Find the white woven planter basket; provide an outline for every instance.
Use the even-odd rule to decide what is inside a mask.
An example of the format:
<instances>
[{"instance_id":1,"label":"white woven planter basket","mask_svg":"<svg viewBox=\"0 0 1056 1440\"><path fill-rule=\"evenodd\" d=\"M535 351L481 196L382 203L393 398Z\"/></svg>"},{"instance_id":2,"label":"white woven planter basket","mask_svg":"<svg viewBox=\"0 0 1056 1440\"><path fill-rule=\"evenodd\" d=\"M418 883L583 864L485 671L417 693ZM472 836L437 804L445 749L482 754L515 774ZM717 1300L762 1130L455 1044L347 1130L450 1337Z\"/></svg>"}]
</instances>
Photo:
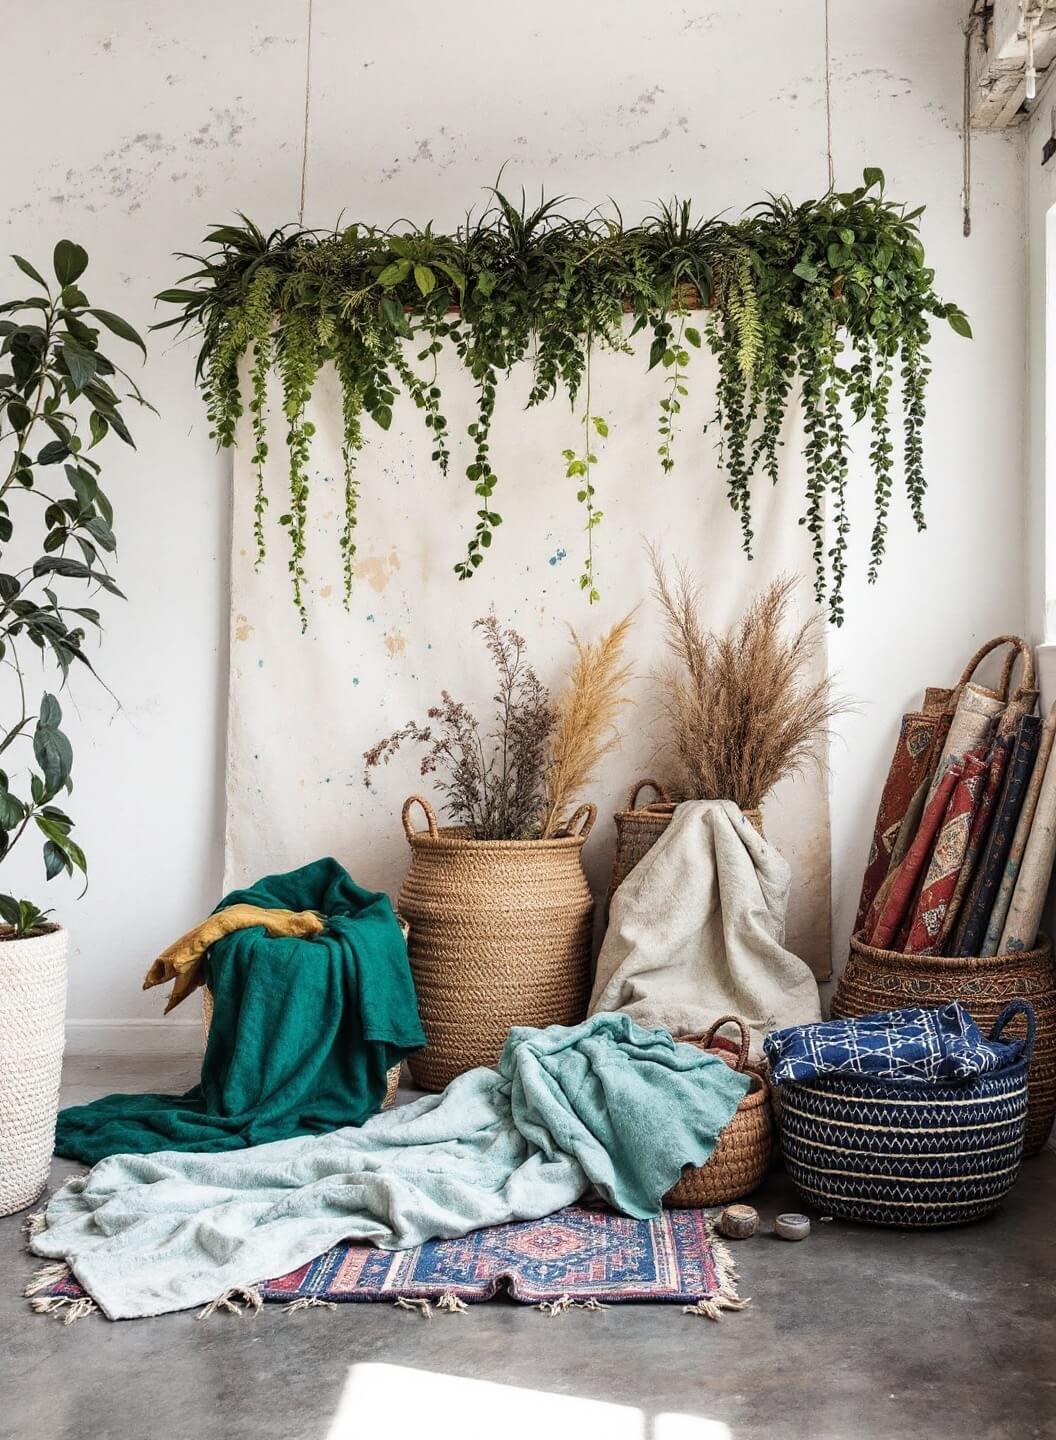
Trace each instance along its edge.
<instances>
[{"instance_id":1,"label":"white woven planter basket","mask_svg":"<svg viewBox=\"0 0 1056 1440\"><path fill-rule=\"evenodd\" d=\"M39 1196L47 1183L53 1146L65 1035L67 931L61 928L37 937L0 942L0 1215L10 1214L29 1205Z\"/></svg>"}]
</instances>

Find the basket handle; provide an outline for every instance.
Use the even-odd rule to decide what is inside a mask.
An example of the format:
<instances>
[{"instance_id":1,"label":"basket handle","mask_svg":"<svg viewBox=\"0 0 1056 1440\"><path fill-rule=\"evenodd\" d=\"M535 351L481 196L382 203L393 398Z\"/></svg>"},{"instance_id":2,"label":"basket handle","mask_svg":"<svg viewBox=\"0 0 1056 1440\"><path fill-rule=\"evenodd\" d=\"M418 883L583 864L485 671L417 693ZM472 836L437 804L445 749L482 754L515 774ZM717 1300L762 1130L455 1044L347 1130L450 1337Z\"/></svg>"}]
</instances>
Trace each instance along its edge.
<instances>
[{"instance_id":1,"label":"basket handle","mask_svg":"<svg viewBox=\"0 0 1056 1440\"><path fill-rule=\"evenodd\" d=\"M1005 633L993 638L978 649L968 661L951 697L951 706L955 707L965 686L970 680L975 670L985 657L994 650L1004 645L1011 647L1003 665L999 693L1002 698L1008 700L1012 674L1017 659L1023 657L1023 672L1020 683L1013 698L1022 698L1023 694L1035 688L1034 654L1022 637Z\"/></svg>"},{"instance_id":2,"label":"basket handle","mask_svg":"<svg viewBox=\"0 0 1056 1440\"><path fill-rule=\"evenodd\" d=\"M592 803L588 802L579 806L573 814L564 828L568 835L585 840L592 830L597 814L597 807ZM577 833L576 826L580 820L583 822Z\"/></svg>"},{"instance_id":3,"label":"basket handle","mask_svg":"<svg viewBox=\"0 0 1056 1440\"><path fill-rule=\"evenodd\" d=\"M416 804L420 806L426 817L429 837L434 839L439 837L439 829L436 815L428 800L418 795L412 795L405 801L402 810L402 819L405 832L409 841L414 839L420 832L415 830L411 823L411 809Z\"/></svg>"},{"instance_id":4,"label":"basket handle","mask_svg":"<svg viewBox=\"0 0 1056 1440\"><path fill-rule=\"evenodd\" d=\"M1021 1014L1026 1017L1027 1034L1023 1054L1024 1059L1029 1063L1033 1054L1036 1032L1036 1018L1034 1008L1029 1002L1022 999L1017 999L1010 1002L1001 1013L991 1029L989 1037L990 1041L999 1041L1001 1035L1008 1023Z\"/></svg>"},{"instance_id":5,"label":"basket handle","mask_svg":"<svg viewBox=\"0 0 1056 1440\"><path fill-rule=\"evenodd\" d=\"M718 1018L707 1030L701 1038L701 1044L703 1048L708 1048L712 1045L719 1030L729 1024L737 1026L740 1036L740 1044L737 1062L737 1071L744 1071L748 1061L750 1046L750 1033L748 1027L743 1019L734 1015L725 1015Z\"/></svg>"},{"instance_id":6,"label":"basket handle","mask_svg":"<svg viewBox=\"0 0 1056 1440\"><path fill-rule=\"evenodd\" d=\"M630 794L628 809L633 810L638 809L638 800L640 793L643 789L650 788L655 792L660 802L666 804L672 803L670 794L660 782L650 778L646 778L639 781Z\"/></svg>"}]
</instances>

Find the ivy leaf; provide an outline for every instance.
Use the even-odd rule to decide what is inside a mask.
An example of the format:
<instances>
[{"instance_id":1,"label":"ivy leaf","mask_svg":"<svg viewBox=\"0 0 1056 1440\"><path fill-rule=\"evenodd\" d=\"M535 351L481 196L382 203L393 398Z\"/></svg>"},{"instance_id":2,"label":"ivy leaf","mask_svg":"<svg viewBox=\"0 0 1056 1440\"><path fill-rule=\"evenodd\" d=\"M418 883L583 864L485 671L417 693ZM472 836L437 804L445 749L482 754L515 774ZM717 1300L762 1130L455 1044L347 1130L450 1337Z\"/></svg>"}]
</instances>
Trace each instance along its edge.
<instances>
[{"instance_id":1,"label":"ivy leaf","mask_svg":"<svg viewBox=\"0 0 1056 1440\"><path fill-rule=\"evenodd\" d=\"M663 360L667 350L666 339L661 336L656 336L652 342L650 349L648 369L652 369Z\"/></svg>"},{"instance_id":2,"label":"ivy leaf","mask_svg":"<svg viewBox=\"0 0 1056 1440\"><path fill-rule=\"evenodd\" d=\"M970 323L966 315L957 308L949 307L946 318L952 329L959 335L965 338L974 338Z\"/></svg>"},{"instance_id":3,"label":"ivy leaf","mask_svg":"<svg viewBox=\"0 0 1056 1440\"><path fill-rule=\"evenodd\" d=\"M807 261L801 261L793 267L793 274L802 279L808 282L812 282L817 279L818 273L816 266Z\"/></svg>"},{"instance_id":4,"label":"ivy leaf","mask_svg":"<svg viewBox=\"0 0 1056 1440\"><path fill-rule=\"evenodd\" d=\"M876 167L865 167L863 171L863 179L867 190L878 186L882 191L885 181L884 171Z\"/></svg>"},{"instance_id":5,"label":"ivy leaf","mask_svg":"<svg viewBox=\"0 0 1056 1440\"><path fill-rule=\"evenodd\" d=\"M408 277L411 268L410 262L406 260L398 260L384 267L378 275L378 283L390 290Z\"/></svg>"},{"instance_id":6,"label":"ivy leaf","mask_svg":"<svg viewBox=\"0 0 1056 1440\"><path fill-rule=\"evenodd\" d=\"M377 406L370 412L372 418L381 429L386 431L390 428L392 419L392 411L390 406L382 404Z\"/></svg>"},{"instance_id":7,"label":"ivy leaf","mask_svg":"<svg viewBox=\"0 0 1056 1440\"><path fill-rule=\"evenodd\" d=\"M592 422L598 435L603 438L607 438L609 434L609 426L603 417L593 416Z\"/></svg>"},{"instance_id":8,"label":"ivy leaf","mask_svg":"<svg viewBox=\"0 0 1056 1440\"><path fill-rule=\"evenodd\" d=\"M82 247L67 239L59 240L55 247L53 259L55 273L60 285L64 287L74 283L88 266L88 254Z\"/></svg>"},{"instance_id":9,"label":"ivy leaf","mask_svg":"<svg viewBox=\"0 0 1056 1440\"><path fill-rule=\"evenodd\" d=\"M428 296L436 286L436 275L427 265L417 264L414 267L414 278L419 291L423 296Z\"/></svg>"},{"instance_id":10,"label":"ivy leaf","mask_svg":"<svg viewBox=\"0 0 1056 1440\"><path fill-rule=\"evenodd\" d=\"M701 344L701 336L699 330L691 326L686 326L684 332L684 336L688 343L696 348L700 348Z\"/></svg>"}]
</instances>

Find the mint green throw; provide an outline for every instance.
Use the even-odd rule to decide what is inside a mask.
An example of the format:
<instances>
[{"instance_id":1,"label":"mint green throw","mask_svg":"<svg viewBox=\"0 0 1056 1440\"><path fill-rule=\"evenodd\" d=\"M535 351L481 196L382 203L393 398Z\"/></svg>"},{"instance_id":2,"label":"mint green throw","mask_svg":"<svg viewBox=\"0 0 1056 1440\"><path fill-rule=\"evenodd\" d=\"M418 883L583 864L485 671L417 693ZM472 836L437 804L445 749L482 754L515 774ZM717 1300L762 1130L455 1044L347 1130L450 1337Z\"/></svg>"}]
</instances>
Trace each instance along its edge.
<instances>
[{"instance_id":1,"label":"mint green throw","mask_svg":"<svg viewBox=\"0 0 1056 1440\"><path fill-rule=\"evenodd\" d=\"M115 1094L59 1113L55 1147L58 1154L92 1164L112 1154L178 1150L208 1152L236 1149L362 1123L381 1108L388 1069L424 1044L404 940L387 895L362 890L334 859L322 859L292 872L269 877L225 897L218 909L239 903L298 911L315 910L326 920L326 931L310 938L274 937L258 926L225 936L212 947L207 964L215 1007L199 1084L183 1096Z\"/></svg>"},{"instance_id":2,"label":"mint green throw","mask_svg":"<svg viewBox=\"0 0 1056 1440\"><path fill-rule=\"evenodd\" d=\"M622 1212L640 1218L653 1217L685 1164L706 1162L750 1083L716 1056L673 1041L668 1031L639 1028L626 1014L599 1013L574 1028L512 1029L497 1070L477 1069L460 1076L443 1092L382 1113L364 1125L317 1137L291 1139L234 1154L117 1155L60 1189L46 1209L47 1228L29 1241L37 1255L68 1262L75 1277L111 1319L142 1317L199 1305L227 1291L291 1271L349 1236L389 1249L407 1249L434 1237L456 1237L487 1225L546 1216L594 1188Z\"/></svg>"}]
</instances>

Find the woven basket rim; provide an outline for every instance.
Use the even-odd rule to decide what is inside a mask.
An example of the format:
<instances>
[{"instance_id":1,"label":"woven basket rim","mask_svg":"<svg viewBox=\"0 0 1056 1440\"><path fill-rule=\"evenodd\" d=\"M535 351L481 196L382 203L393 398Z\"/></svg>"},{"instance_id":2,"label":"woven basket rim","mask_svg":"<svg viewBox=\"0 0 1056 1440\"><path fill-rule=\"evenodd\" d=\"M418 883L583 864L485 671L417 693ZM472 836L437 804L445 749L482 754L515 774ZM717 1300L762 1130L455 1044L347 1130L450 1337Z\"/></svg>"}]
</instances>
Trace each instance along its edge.
<instances>
[{"instance_id":1,"label":"woven basket rim","mask_svg":"<svg viewBox=\"0 0 1056 1440\"><path fill-rule=\"evenodd\" d=\"M1029 950L1003 952L990 956L972 956L962 957L931 955L915 955L874 947L852 935L849 943L851 954L882 961L893 968L911 972L925 972L932 975L938 967L951 974L987 969L999 963L1006 964L1012 962L1032 964L1052 957L1053 947L1052 939L1046 934L1039 931L1040 944Z\"/></svg>"},{"instance_id":2,"label":"woven basket rim","mask_svg":"<svg viewBox=\"0 0 1056 1440\"><path fill-rule=\"evenodd\" d=\"M469 852L476 853L495 852L523 853L527 851L571 851L581 849L588 837L582 834L519 840L486 840L470 838L465 827L438 827L438 834L434 836L427 830L417 831L408 838L408 843L415 848Z\"/></svg>"},{"instance_id":3,"label":"woven basket rim","mask_svg":"<svg viewBox=\"0 0 1056 1440\"><path fill-rule=\"evenodd\" d=\"M670 819L680 804L688 802L672 802L657 801L631 809L614 811L614 819L621 821L647 819ZM762 807L755 807L741 810L741 814L747 818L754 818L762 822Z\"/></svg>"}]
</instances>

